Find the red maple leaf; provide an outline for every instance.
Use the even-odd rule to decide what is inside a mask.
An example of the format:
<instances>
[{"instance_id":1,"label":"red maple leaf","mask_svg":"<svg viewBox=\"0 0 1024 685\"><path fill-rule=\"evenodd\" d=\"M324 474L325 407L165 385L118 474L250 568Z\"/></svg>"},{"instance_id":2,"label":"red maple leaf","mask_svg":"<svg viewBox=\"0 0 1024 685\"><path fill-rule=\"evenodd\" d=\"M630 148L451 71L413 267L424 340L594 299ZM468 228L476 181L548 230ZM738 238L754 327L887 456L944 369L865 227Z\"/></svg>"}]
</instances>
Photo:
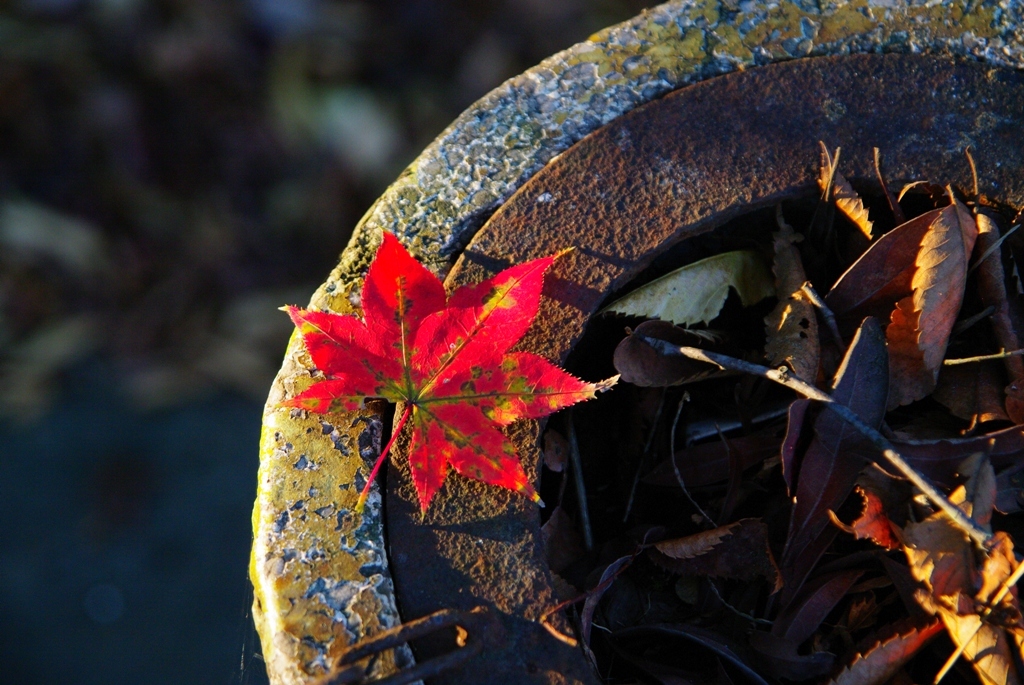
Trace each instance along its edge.
<instances>
[{"instance_id":1,"label":"red maple leaf","mask_svg":"<svg viewBox=\"0 0 1024 685\"><path fill-rule=\"evenodd\" d=\"M498 429L522 418L539 418L586 399L614 385L617 377L595 384L581 381L534 353L508 351L524 336L538 312L544 274L559 255L537 259L508 269L479 284L461 287L448 297L440 280L413 258L390 233L386 234L367 275L362 292L363 321L356 317L290 307L286 308L301 334L314 365L326 376L283 404L319 413L360 408L366 398L382 398L406 405L389 441L375 464L356 507L361 511L376 473L407 420L413 424L409 453L411 472L423 512L445 479L449 464L462 475L518 492L537 502L541 501L525 474L512 444Z\"/></svg>"}]
</instances>

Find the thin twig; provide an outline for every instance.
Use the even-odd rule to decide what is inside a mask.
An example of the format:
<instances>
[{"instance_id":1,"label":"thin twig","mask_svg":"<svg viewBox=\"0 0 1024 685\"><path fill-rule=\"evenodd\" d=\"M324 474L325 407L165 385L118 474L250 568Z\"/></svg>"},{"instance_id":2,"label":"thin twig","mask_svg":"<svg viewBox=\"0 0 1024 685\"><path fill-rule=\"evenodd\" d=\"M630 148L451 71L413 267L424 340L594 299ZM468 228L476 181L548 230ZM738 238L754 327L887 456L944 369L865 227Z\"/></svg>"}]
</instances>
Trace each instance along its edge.
<instances>
[{"instance_id":1,"label":"thin twig","mask_svg":"<svg viewBox=\"0 0 1024 685\"><path fill-rule=\"evenodd\" d=\"M627 522L632 508L641 473L645 465L647 457L651 450L665 402L666 392L663 391L654 417L650 431L633 478L623 518L623 523Z\"/></svg>"},{"instance_id":2,"label":"thin twig","mask_svg":"<svg viewBox=\"0 0 1024 685\"><path fill-rule=\"evenodd\" d=\"M999 604L1010 590L1024 575L1024 560L1016 566L1013 573L1003 581L997 592L987 604L980 616L981 621L978 626L967 639L960 640L957 647L937 674L933 682L937 685L953 666L963 653L967 645L973 640L983 626L985 620L993 610L994 606Z\"/></svg>"},{"instance_id":3,"label":"thin twig","mask_svg":"<svg viewBox=\"0 0 1024 685\"><path fill-rule=\"evenodd\" d=\"M769 620L757 618L740 610L727 602L722 596L715 583L708 578L708 583L713 592L724 607L734 614L744 619L760 625L772 626L773 622Z\"/></svg>"},{"instance_id":4,"label":"thin twig","mask_svg":"<svg viewBox=\"0 0 1024 685\"><path fill-rule=\"evenodd\" d=\"M991 354L965 358L961 358L947 359L943 361L943 366L953 366L972 363L1008 358L1008 357L1024 355L1024 349L1017 349L1009 351L1001 350L1000 352Z\"/></svg>"},{"instance_id":5,"label":"thin twig","mask_svg":"<svg viewBox=\"0 0 1024 685\"><path fill-rule=\"evenodd\" d=\"M572 466L577 495L581 524L584 540L585 550L590 551L593 547L593 538L590 520L585 486L581 464L581 459L572 415L570 411L567 416L570 458Z\"/></svg>"},{"instance_id":6,"label":"thin twig","mask_svg":"<svg viewBox=\"0 0 1024 685\"><path fill-rule=\"evenodd\" d=\"M844 348L844 343L837 324L834 314L817 293L810 281L806 281L801 287L801 291L806 295L813 305L817 308L824 318L832 336L840 349Z\"/></svg>"},{"instance_id":7,"label":"thin twig","mask_svg":"<svg viewBox=\"0 0 1024 685\"><path fill-rule=\"evenodd\" d=\"M690 503L712 528L716 528L717 524L714 521L695 500L689 492L684 479L677 465L675 447L675 438L677 426L685 403L690 400L689 393L684 393L678 405L677 410L672 425L670 435L670 458L673 469L678 482L685 496ZM666 343L671 349L672 345ZM645 340L649 340L645 336Z\"/></svg>"},{"instance_id":8,"label":"thin twig","mask_svg":"<svg viewBox=\"0 0 1024 685\"><path fill-rule=\"evenodd\" d=\"M949 516L953 522L979 544L984 545L991 539L991 535L953 504L929 481L909 464L880 433L863 422L860 417L845 405L834 400L831 396L792 374L784 367L773 369L727 356L690 347L678 347L664 341L642 336L643 341L663 354L674 354L716 365L723 369L730 369L764 377L798 392L806 397L823 403L866 437L877 448L881 451L886 460L925 495L930 502Z\"/></svg>"}]
</instances>

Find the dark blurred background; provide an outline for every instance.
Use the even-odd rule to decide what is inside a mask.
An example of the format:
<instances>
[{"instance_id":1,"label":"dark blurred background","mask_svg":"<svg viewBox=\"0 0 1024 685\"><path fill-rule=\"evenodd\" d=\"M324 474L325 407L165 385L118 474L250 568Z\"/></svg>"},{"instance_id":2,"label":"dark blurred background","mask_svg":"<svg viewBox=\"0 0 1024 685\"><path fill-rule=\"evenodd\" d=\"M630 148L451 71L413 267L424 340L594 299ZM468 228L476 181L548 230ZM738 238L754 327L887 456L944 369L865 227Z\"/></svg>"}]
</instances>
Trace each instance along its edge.
<instances>
[{"instance_id":1,"label":"dark blurred background","mask_svg":"<svg viewBox=\"0 0 1024 685\"><path fill-rule=\"evenodd\" d=\"M646 0L234 0L0 0L0 608L0 683L265 683L251 622L247 566L262 403L279 363L291 327L277 306L305 302L334 264L359 217L405 165L467 105L504 80L601 28L639 13Z\"/></svg>"}]
</instances>

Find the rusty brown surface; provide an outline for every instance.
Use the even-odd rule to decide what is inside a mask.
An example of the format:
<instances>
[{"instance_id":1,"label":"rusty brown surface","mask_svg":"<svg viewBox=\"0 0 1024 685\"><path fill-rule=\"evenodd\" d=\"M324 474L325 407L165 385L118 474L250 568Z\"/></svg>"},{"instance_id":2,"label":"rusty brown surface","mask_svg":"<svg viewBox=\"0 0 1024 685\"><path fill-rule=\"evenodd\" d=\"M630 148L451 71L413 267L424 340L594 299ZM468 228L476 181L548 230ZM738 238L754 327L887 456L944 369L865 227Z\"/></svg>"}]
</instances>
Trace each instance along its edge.
<instances>
[{"instance_id":1,"label":"rusty brown surface","mask_svg":"<svg viewBox=\"0 0 1024 685\"><path fill-rule=\"evenodd\" d=\"M819 140L843 150L843 172L853 180L872 177L872 146L881 147L890 183L919 178L950 180L966 187L969 177L962 150L970 144L978 161L982 192L1019 205L1024 203L1024 74L941 58L898 55L864 55L800 60L729 75L690 86L617 119L555 159L503 205L474 238L448 278L448 286L477 281L506 266L572 246L578 248L555 265L538 320L521 346L563 361L603 299L643 270L658 253L683 239L712 229L737 215L813 189ZM509 492L457 477L449 478L422 520L403 459L395 459L388 477L387 534L399 609L409 619L447 607L465 610L481 602L497 608L510 635L505 647L476 657L462 672L433 681L439 683L528 683L595 682L581 653L553 639L535 621L555 600L546 566L537 507ZM517 425L512 433L529 474L537 475L539 424ZM431 656L431 644L422 644L419 658Z\"/></svg>"}]
</instances>

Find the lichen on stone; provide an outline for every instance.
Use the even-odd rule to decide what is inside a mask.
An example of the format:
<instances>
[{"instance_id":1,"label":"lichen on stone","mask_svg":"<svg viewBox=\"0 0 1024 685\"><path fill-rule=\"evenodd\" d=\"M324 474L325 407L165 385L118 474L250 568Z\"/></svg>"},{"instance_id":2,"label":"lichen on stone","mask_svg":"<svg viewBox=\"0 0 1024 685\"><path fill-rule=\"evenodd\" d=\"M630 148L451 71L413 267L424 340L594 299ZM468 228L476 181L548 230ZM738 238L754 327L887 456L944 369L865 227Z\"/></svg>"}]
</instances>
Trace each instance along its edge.
<instances>
[{"instance_id":1,"label":"lichen on stone","mask_svg":"<svg viewBox=\"0 0 1024 685\"><path fill-rule=\"evenodd\" d=\"M338 266L312 298L312 306L342 313L358 313L360 282L384 230L394 233L418 258L439 275L447 272L456 256L486 219L538 170L587 134L633 109L677 88L724 73L805 56L875 52L928 53L967 57L1001 67L1024 68L1024 2L1006 0L677 0L648 10L631 20L604 30L499 86L460 115L400 176L360 220ZM377 420L373 448L379 450L379 417L366 413L315 418L278 406L281 399L309 384L309 362L294 335L265 409L258 494L252 518L255 538L250 572L255 588L254 613L272 683L301 685L331 666L348 645L399 622L384 547L379 491L372 496L362 516L352 511L359 489L352 486L369 471L361 442ZM375 662L375 674L384 675L410 662L411 653L401 650ZM825 115L842 117L842 103L832 103Z\"/></svg>"}]
</instances>

